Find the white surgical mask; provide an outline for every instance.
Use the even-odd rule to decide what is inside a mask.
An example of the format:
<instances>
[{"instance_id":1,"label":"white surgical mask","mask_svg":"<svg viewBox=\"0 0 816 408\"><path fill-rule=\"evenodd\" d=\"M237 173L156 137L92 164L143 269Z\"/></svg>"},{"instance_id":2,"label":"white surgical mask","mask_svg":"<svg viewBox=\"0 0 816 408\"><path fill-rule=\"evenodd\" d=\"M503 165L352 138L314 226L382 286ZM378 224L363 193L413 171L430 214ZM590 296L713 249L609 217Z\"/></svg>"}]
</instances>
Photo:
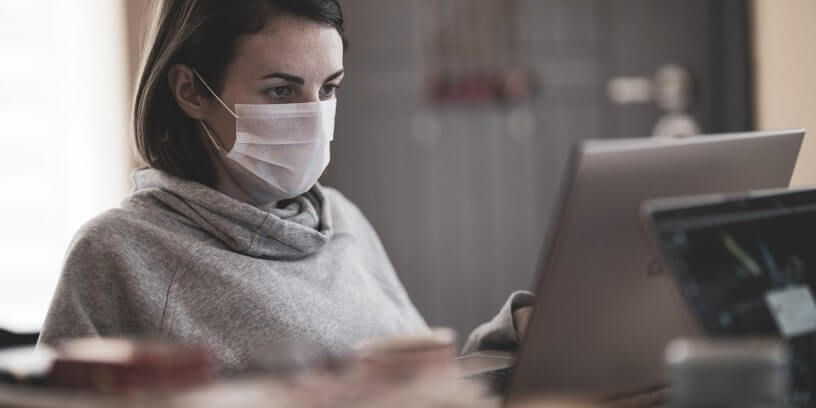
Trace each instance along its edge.
<instances>
[{"instance_id":1,"label":"white surgical mask","mask_svg":"<svg viewBox=\"0 0 816 408\"><path fill-rule=\"evenodd\" d=\"M236 139L232 148L228 153L214 136L206 123L201 121L203 128L218 151L235 182L258 203L267 203L296 197L308 191L317 181L330 162L330 143L333 139L336 107L336 99L318 102L287 104L235 104L235 112L225 104L195 69L195 74L211 93L236 120Z\"/></svg>"}]
</instances>

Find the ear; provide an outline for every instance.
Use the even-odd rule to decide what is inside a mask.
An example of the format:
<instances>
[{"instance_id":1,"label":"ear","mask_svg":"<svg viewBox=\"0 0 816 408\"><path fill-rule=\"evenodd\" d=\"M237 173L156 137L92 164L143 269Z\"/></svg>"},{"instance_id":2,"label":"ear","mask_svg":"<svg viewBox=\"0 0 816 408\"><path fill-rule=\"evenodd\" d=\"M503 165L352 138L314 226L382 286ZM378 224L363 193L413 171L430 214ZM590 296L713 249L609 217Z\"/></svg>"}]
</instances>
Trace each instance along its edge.
<instances>
[{"instance_id":1,"label":"ear","mask_svg":"<svg viewBox=\"0 0 816 408\"><path fill-rule=\"evenodd\" d=\"M211 98L200 95L195 84L195 75L190 67L183 64L175 64L168 70L168 80L170 89L179 107L190 117L197 120L203 120L206 116L211 104Z\"/></svg>"}]
</instances>

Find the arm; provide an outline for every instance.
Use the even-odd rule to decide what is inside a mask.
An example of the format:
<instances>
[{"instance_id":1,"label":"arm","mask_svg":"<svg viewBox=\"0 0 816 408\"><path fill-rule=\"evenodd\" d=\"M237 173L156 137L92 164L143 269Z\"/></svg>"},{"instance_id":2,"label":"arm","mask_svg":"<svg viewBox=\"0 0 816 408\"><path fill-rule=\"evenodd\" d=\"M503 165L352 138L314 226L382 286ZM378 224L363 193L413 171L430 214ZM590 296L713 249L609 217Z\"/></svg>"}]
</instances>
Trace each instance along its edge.
<instances>
[{"instance_id":1,"label":"arm","mask_svg":"<svg viewBox=\"0 0 816 408\"><path fill-rule=\"evenodd\" d=\"M69 248L56 290L53 296L39 340L39 344L56 345L61 340L79 337L86 337L99 336L99 330L93 319L93 311L99 306L97 301L92 300L94 290L90 287L92 280L88 268L92 267L85 259L96 259L94 244L79 233Z\"/></svg>"},{"instance_id":2,"label":"arm","mask_svg":"<svg viewBox=\"0 0 816 408\"><path fill-rule=\"evenodd\" d=\"M526 291L517 291L512 294L492 320L479 326L472 332L463 348L463 354L481 350L493 350L514 351L518 347L520 335L526 328L530 307L534 301L534 295Z\"/></svg>"},{"instance_id":3,"label":"arm","mask_svg":"<svg viewBox=\"0 0 816 408\"><path fill-rule=\"evenodd\" d=\"M166 286L162 280L153 278L152 268L143 261L143 250L156 250L143 239L134 239L138 234L125 222L115 215L108 214L98 217L87 224L77 233L67 252L60 278L47 315L39 341L42 344L56 345L61 340L80 337L105 336L146 335L157 332L166 294ZM158 259L162 256L154 254Z\"/></svg>"}]
</instances>

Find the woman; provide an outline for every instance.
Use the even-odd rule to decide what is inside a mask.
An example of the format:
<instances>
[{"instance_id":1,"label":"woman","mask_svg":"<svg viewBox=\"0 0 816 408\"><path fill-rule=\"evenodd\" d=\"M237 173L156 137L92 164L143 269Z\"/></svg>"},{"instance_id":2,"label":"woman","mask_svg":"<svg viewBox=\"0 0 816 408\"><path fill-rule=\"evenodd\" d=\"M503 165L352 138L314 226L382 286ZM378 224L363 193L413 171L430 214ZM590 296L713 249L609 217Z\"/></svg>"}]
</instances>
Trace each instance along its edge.
<instances>
[{"instance_id":1,"label":"woman","mask_svg":"<svg viewBox=\"0 0 816 408\"><path fill-rule=\"evenodd\" d=\"M69 248L62 275L41 336L42 343L53 344L63 339L84 336L145 336L208 344L214 351L222 373L238 373L246 368L253 352L274 341L307 341L332 354L342 354L364 338L428 330L403 288L376 234L361 212L340 193L316 183L329 161L337 91L343 79L343 15L337 0L165 0L158 6L150 50L143 67L135 103L135 138L139 154L148 167L134 172L134 191L122 204L90 221L79 231ZM529 294L513 295L496 318L473 333L465 348L513 348L517 339L511 311L530 302Z\"/></svg>"}]
</instances>

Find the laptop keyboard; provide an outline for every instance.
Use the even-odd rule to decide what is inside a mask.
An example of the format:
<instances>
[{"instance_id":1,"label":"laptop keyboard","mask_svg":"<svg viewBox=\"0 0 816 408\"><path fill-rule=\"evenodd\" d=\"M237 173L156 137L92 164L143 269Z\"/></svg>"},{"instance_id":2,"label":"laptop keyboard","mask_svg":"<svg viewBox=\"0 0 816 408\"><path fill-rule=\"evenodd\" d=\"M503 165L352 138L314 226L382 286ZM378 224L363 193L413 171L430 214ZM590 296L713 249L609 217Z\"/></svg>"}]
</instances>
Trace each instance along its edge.
<instances>
[{"instance_id":1,"label":"laptop keyboard","mask_svg":"<svg viewBox=\"0 0 816 408\"><path fill-rule=\"evenodd\" d=\"M491 391L497 394L503 394L506 392L510 377L513 371L513 366L494 370L488 371L473 375L470 378L483 381L487 384Z\"/></svg>"}]
</instances>

